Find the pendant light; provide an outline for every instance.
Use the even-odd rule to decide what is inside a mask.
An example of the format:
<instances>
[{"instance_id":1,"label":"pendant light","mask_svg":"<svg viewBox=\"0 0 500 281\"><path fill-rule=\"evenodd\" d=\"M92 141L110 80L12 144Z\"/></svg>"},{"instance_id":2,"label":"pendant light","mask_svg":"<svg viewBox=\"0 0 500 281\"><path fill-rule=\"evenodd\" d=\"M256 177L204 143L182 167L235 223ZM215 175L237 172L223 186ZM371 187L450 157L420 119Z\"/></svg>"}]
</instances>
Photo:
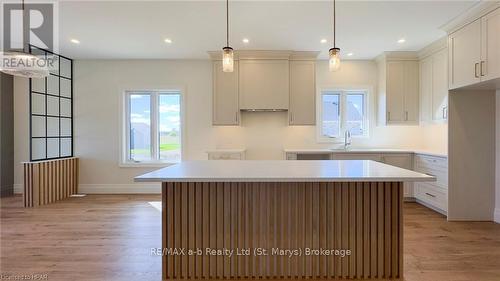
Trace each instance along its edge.
<instances>
[{"instance_id":1,"label":"pendant light","mask_svg":"<svg viewBox=\"0 0 500 281\"><path fill-rule=\"evenodd\" d=\"M334 32L333 40L334 46L329 51L329 70L333 72L339 70L340 66L340 48L336 48L336 2L337 1L333 0L333 34Z\"/></svg>"},{"instance_id":2,"label":"pendant light","mask_svg":"<svg viewBox=\"0 0 500 281\"><path fill-rule=\"evenodd\" d=\"M226 45L223 49L222 58L223 72L233 72L234 66L234 55L233 50L234 49L229 46L229 18L228 1L230 0L226 0Z\"/></svg>"},{"instance_id":3,"label":"pendant light","mask_svg":"<svg viewBox=\"0 0 500 281\"><path fill-rule=\"evenodd\" d=\"M24 0L22 1L23 27L23 51L21 52L14 51L8 52L1 52L2 62L0 65L0 71L7 74L29 78L43 78L49 75L49 71L47 65L47 61L29 53L29 30L25 30L28 28L28 12L25 8ZM3 64L7 63L7 65Z\"/></svg>"}]
</instances>

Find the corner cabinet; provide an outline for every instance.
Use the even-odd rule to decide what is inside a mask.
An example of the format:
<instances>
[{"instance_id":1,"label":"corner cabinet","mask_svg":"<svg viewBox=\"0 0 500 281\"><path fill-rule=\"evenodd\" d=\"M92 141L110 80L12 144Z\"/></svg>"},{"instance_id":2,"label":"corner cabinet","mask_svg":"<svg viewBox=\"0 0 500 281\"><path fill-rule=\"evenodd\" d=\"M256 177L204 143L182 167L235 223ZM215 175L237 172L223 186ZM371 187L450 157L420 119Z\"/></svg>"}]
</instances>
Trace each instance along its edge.
<instances>
[{"instance_id":1,"label":"corner cabinet","mask_svg":"<svg viewBox=\"0 0 500 281\"><path fill-rule=\"evenodd\" d=\"M420 116L421 120L426 122L447 120L448 110L448 72L447 68L448 64L448 52L446 48L443 48L424 58L420 62Z\"/></svg>"},{"instance_id":2,"label":"corner cabinet","mask_svg":"<svg viewBox=\"0 0 500 281\"><path fill-rule=\"evenodd\" d=\"M481 82L500 78L500 9L496 9L456 31L450 34L448 38L449 52L449 89L455 89L475 84Z\"/></svg>"},{"instance_id":3,"label":"corner cabinet","mask_svg":"<svg viewBox=\"0 0 500 281\"><path fill-rule=\"evenodd\" d=\"M316 85L315 71L316 65L315 61L301 60L290 61L290 89L289 104L290 102L289 111L289 125L315 125L316 121L316 105L315 101L316 89L315 85Z\"/></svg>"},{"instance_id":4,"label":"corner cabinet","mask_svg":"<svg viewBox=\"0 0 500 281\"><path fill-rule=\"evenodd\" d=\"M380 72L379 83L379 122L383 125L418 125L419 117L419 65L415 54L410 55L406 54L401 58L386 57L386 53L383 58L377 58Z\"/></svg>"},{"instance_id":5,"label":"corner cabinet","mask_svg":"<svg viewBox=\"0 0 500 281\"><path fill-rule=\"evenodd\" d=\"M222 72L222 61L213 61L213 108L212 125L239 125L240 121L240 117L238 87L238 78L239 62L234 60L234 72Z\"/></svg>"}]
</instances>

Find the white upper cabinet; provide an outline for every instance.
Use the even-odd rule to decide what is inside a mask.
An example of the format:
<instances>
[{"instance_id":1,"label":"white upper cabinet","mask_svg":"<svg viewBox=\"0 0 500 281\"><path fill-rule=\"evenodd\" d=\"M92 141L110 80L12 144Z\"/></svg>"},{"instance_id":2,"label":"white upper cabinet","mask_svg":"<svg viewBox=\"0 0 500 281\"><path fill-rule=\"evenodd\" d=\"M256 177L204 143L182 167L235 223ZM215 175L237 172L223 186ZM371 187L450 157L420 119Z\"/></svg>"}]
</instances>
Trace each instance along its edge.
<instances>
[{"instance_id":1,"label":"white upper cabinet","mask_svg":"<svg viewBox=\"0 0 500 281\"><path fill-rule=\"evenodd\" d=\"M409 59L407 53L403 58L399 59L395 58L384 58L378 61L379 65L380 75L379 79L380 83L379 88L379 116L383 119L381 124L392 125L414 125L418 124L419 116L419 65L416 57ZM385 112L385 119L383 114Z\"/></svg>"},{"instance_id":2,"label":"white upper cabinet","mask_svg":"<svg viewBox=\"0 0 500 281\"><path fill-rule=\"evenodd\" d=\"M440 48L424 58L420 61L420 120L426 122L446 120L447 119L448 101L448 62L448 52L445 46Z\"/></svg>"},{"instance_id":3,"label":"white upper cabinet","mask_svg":"<svg viewBox=\"0 0 500 281\"><path fill-rule=\"evenodd\" d=\"M239 65L238 61L234 61L234 72L222 72L222 61L217 60L213 62L213 112L212 125L239 125L240 115L238 96L238 73Z\"/></svg>"},{"instance_id":4,"label":"white upper cabinet","mask_svg":"<svg viewBox=\"0 0 500 281\"><path fill-rule=\"evenodd\" d=\"M432 56L430 56L425 58L420 61L420 113L421 121L425 121L427 122L431 120L432 116L432 101L433 79L433 63Z\"/></svg>"},{"instance_id":5,"label":"white upper cabinet","mask_svg":"<svg viewBox=\"0 0 500 281\"><path fill-rule=\"evenodd\" d=\"M446 120L448 113L448 52L446 48L432 55L432 93L431 97L432 107L432 120L436 121L441 120Z\"/></svg>"},{"instance_id":6,"label":"white upper cabinet","mask_svg":"<svg viewBox=\"0 0 500 281\"><path fill-rule=\"evenodd\" d=\"M454 89L493 79L500 78L500 9L497 9L454 32L449 35L449 89Z\"/></svg>"},{"instance_id":7,"label":"white upper cabinet","mask_svg":"<svg viewBox=\"0 0 500 281\"><path fill-rule=\"evenodd\" d=\"M481 20L476 20L476 21L449 35L449 88L452 89L458 88L480 82L480 71L481 45Z\"/></svg>"},{"instance_id":8,"label":"white upper cabinet","mask_svg":"<svg viewBox=\"0 0 500 281\"><path fill-rule=\"evenodd\" d=\"M481 67L480 65L481 79L484 81L492 79L500 78L500 9L496 9L485 16L481 19L481 43L482 47L481 56Z\"/></svg>"},{"instance_id":9,"label":"white upper cabinet","mask_svg":"<svg viewBox=\"0 0 500 281\"><path fill-rule=\"evenodd\" d=\"M289 106L289 89L290 85L289 78L289 60L277 59L246 59L240 60L239 73L240 110L270 110L274 109L281 110L287 110Z\"/></svg>"},{"instance_id":10,"label":"white upper cabinet","mask_svg":"<svg viewBox=\"0 0 500 281\"><path fill-rule=\"evenodd\" d=\"M315 103L315 83L316 85L315 76L315 69L316 65L314 60L298 60L296 61L290 61L290 97L289 120L289 125L314 125L316 116Z\"/></svg>"}]
</instances>

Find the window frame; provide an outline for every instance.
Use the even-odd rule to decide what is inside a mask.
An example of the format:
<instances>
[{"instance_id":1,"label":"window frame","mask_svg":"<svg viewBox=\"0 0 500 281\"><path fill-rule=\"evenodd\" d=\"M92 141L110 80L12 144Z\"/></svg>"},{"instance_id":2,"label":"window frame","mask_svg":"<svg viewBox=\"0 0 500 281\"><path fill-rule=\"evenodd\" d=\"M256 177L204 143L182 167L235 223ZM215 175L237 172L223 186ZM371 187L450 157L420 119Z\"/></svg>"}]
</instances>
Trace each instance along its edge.
<instances>
[{"instance_id":1,"label":"window frame","mask_svg":"<svg viewBox=\"0 0 500 281\"><path fill-rule=\"evenodd\" d=\"M347 97L348 94L362 94L364 98L363 99L364 114L363 119L364 126L365 128L362 135L353 135L352 138L368 138L370 135L370 114L370 103L369 99L371 95L371 87L361 86L347 86L343 87L326 87L318 89L316 100L317 101L316 108L318 124L316 125L317 143L343 143L344 134L346 130L347 118L347 111L346 107ZM323 95L327 92L338 93L340 96L339 112L340 116L340 125L339 136L329 137L323 135L323 122L322 118L323 114L323 106L322 101Z\"/></svg>"},{"instance_id":2,"label":"window frame","mask_svg":"<svg viewBox=\"0 0 500 281\"><path fill-rule=\"evenodd\" d=\"M183 161L185 153L185 120L184 93L183 89L179 87L163 89L154 89L126 90L122 91L122 100L121 117L122 121L121 148L120 167L135 167L139 166L144 167L162 167L168 165L176 164ZM180 112L180 152L181 156L179 161L161 160L159 156L159 123L159 99L160 95L170 94L179 94ZM151 148L151 160L147 161L135 161L130 159L130 131L131 127L130 116L130 95L150 95L150 130Z\"/></svg>"}]
</instances>

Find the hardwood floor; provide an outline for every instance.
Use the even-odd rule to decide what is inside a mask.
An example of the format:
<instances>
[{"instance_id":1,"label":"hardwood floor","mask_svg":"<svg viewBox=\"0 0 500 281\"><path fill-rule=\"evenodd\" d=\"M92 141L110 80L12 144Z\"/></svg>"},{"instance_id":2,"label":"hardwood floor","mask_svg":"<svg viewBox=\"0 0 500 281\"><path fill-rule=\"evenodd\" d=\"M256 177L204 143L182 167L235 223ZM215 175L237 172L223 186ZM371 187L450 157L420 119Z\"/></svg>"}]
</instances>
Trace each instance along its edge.
<instances>
[{"instance_id":1,"label":"hardwood floor","mask_svg":"<svg viewBox=\"0 0 500 281\"><path fill-rule=\"evenodd\" d=\"M161 257L150 254L151 248L161 247L161 213L147 202L160 201L161 195L90 195L82 198L71 198L57 203L36 208L26 209L22 207L22 197L1 198L0 203L0 233L1 237L0 262L0 280L23 274L47 274L47 280L91 281L96 280L143 280L148 281L161 280ZM485 222L472 223L466 222L447 222L443 216L415 203L406 203L404 208L405 222L404 243L405 281L500 281L500 224Z\"/></svg>"}]
</instances>

